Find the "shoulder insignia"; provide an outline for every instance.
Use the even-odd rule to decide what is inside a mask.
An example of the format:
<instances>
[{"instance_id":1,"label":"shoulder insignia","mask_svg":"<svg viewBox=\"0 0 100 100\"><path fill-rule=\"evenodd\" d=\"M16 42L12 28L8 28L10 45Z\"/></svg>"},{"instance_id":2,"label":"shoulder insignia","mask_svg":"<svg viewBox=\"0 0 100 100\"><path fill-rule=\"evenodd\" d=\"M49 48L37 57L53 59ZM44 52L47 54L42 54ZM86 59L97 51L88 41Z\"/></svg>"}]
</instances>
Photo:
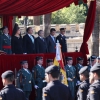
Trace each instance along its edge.
<instances>
[{"instance_id":1,"label":"shoulder insignia","mask_svg":"<svg viewBox=\"0 0 100 100\"><path fill-rule=\"evenodd\" d=\"M83 92L82 88L81 90L80 88L80 92Z\"/></svg>"},{"instance_id":2,"label":"shoulder insignia","mask_svg":"<svg viewBox=\"0 0 100 100\"><path fill-rule=\"evenodd\" d=\"M94 93L93 89L92 91L90 91L91 94L95 94Z\"/></svg>"},{"instance_id":3,"label":"shoulder insignia","mask_svg":"<svg viewBox=\"0 0 100 100\"><path fill-rule=\"evenodd\" d=\"M43 96L47 96L47 94L43 94Z\"/></svg>"}]
</instances>

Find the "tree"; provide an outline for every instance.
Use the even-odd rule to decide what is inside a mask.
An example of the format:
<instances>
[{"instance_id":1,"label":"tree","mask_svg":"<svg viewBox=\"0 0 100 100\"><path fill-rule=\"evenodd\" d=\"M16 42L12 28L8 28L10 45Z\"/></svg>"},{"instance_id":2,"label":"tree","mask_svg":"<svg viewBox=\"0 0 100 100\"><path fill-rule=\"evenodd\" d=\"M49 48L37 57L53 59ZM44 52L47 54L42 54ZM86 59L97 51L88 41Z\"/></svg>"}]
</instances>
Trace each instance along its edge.
<instances>
[{"instance_id":1,"label":"tree","mask_svg":"<svg viewBox=\"0 0 100 100\"><path fill-rule=\"evenodd\" d=\"M87 10L86 11L86 6L83 5L83 4L75 6L74 3L69 6L71 7L64 8L55 12L52 13L52 24L66 24L79 23L84 23L86 18L85 14Z\"/></svg>"},{"instance_id":2,"label":"tree","mask_svg":"<svg viewBox=\"0 0 100 100\"><path fill-rule=\"evenodd\" d=\"M52 13L50 13L45 15L44 16L44 29L45 37L46 37L50 34L51 22L51 17Z\"/></svg>"},{"instance_id":3,"label":"tree","mask_svg":"<svg viewBox=\"0 0 100 100\"><path fill-rule=\"evenodd\" d=\"M92 52L92 56L93 55L99 56L99 34L100 20L100 14L99 16L100 12L100 0L97 0L96 4L97 2L96 11L96 15L95 20L94 29L92 35L92 50L91 48Z\"/></svg>"}]
</instances>

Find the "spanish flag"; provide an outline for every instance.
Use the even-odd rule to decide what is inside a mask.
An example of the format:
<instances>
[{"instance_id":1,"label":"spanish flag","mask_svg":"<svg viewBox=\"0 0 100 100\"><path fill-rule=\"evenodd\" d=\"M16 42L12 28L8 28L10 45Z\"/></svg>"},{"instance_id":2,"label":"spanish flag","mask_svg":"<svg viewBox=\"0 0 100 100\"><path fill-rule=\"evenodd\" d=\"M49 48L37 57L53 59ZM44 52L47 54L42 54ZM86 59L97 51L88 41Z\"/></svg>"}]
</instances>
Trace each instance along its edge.
<instances>
[{"instance_id":1,"label":"spanish flag","mask_svg":"<svg viewBox=\"0 0 100 100\"><path fill-rule=\"evenodd\" d=\"M57 41L56 46L56 56L54 60L54 65L59 66L60 66L60 71L63 78L62 78L61 82L66 85L68 86L67 78L66 73L64 66L63 60L62 56L61 47L59 43L59 41Z\"/></svg>"}]
</instances>

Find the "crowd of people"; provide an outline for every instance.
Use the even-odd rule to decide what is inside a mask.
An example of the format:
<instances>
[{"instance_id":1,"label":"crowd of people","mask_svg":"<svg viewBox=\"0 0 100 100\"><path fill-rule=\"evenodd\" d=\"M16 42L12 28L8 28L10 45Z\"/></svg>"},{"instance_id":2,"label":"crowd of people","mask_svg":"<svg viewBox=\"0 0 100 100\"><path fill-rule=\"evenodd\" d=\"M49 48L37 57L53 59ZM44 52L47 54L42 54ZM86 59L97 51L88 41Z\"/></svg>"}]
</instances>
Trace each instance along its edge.
<instances>
[{"instance_id":1,"label":"crowd of people","mask_svg":"<svg viewBox=\"0 0 100 100\"><path fill-rule=\"evenodd\" d=\"M58 66L54 66L53 63L53 59L48 59L47 61L47 65L46 69L44 69L43 62L43 57L36 57L36 59L37 65L33 67L31 71L28 68L28 61L22 61L21 64L21 69L16 73L16 77L14 78L14 73L14 72L9 70L9 71L4 72L1 76L4 87L0 92L0 100L29 100L29 98L33 88L34 87L36 94L36 100L100 100L100 58L95 56L91 56L87 61L87 66L83 66L84 60L84 58L80 57L77 58L77 64L73 66L73 58L71 57L65 57L66 64L65 67L66 75L68 84L67 86L61 83L63 78L64 78L62 74L60 72L60 67ZM50 29L50 35L44 38L44 34L43 30L39 30L38 32L38 36L37 38L32 35L33 31L32 27L28 27L26 30L26 33L22 38L20 29L18 25L19 24L15 24L11 37L9 34L8 28L6 26L1 29L3 34L1 34L0 39L0 49L8 54L26 54L45 53L56 53L56 44L58 40L60 44L62 52L67 52L67 46L66 41L65 30L64 28L60 28L60 33L56 38L55 36L56 30L53 28ZM15 87L13 84L14 79L15 79L16 79L15 83Z\"/></svg>"},{"instance_id":2,"label":"crowd of people","mask_svg":"<svg viewBox=\"0 0 100 100\"><path fill-rule=\"evenodd\" d=\"M16 76L17 81L15 83L16 89L13 84L14 77L14 73L11 71L7 71L2 74L2 81L4 86L5 86L0 92L0 96L2 99L3 100L29 100L29 97L32 91L33 86L36 92L36 100L100 100L100 94L99 96L100 90L100 58L98 58L95 56L91 56L87 61L87 66L83 66L84 59L80 57L77 58L77 64L75 65L73 65L73 58L71 57L66 57L66 63L65 67L66 75L67 78L66 79L68 82L68 86L65 85L61 83L60 76L63 80L63 77L60 72L60 67L58 66L53 65L53 61L52 59L48 59L47 61L47 65L46 69L44 69L43 62L43 57L38 56L36 59L37 65L33 67L31 71L28 68L28 61L21 61L21 67L22 67L18 72ZM14 95L13 93L14 91Z\"/></svg>"},{"instance_id":3,"label":"crowd of people","mask_svg":"<svg viewBox=\"0 0 100 100\"><path fill-rule=\"evenodd\" d=\"M56 38L55 36L56 30L53 28L50 29L50 35L46 37L44 37L44 32L43 30L39 30L38 33L38 37L34 37L33 35L33 31L32 27L29 27L27 28L25 33L26 33L22 38L21 33L19 26L16 23L13 29L12 36L10 36L9 31L7 26L4 26L2 29L1 27L2 33L0 37L0 50L1 50L8 54L27 54L42 53L55 53L56 51L56 45L57 39L62 47L62 52L67 52L66 36L64 35L65 33L65 28L60 28L60 33Z\"/></svg>"}]
</instances>

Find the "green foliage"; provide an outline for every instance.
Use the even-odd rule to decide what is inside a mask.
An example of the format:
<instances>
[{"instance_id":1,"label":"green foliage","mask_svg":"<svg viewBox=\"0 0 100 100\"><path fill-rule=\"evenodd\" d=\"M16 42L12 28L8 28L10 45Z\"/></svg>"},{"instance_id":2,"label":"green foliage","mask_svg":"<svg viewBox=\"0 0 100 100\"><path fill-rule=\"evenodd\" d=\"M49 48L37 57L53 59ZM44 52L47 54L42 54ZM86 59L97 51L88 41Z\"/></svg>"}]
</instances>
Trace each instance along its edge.
<instances>
[{"instance_id":1,"label":"green foliage","mask_svg":"<svg viewBox=\"0 0 100 100\"><path fill-rule=\"evenodd\" d=\"M86 19L86 14L87 10L86 6L83 5L83 4L75 6L74 4L71 4L70 7L64 8L55 12L52 13L52 18L51 23L54 24L65 24L80 23L84 23Z\"/></svg>"}]
</instances>

